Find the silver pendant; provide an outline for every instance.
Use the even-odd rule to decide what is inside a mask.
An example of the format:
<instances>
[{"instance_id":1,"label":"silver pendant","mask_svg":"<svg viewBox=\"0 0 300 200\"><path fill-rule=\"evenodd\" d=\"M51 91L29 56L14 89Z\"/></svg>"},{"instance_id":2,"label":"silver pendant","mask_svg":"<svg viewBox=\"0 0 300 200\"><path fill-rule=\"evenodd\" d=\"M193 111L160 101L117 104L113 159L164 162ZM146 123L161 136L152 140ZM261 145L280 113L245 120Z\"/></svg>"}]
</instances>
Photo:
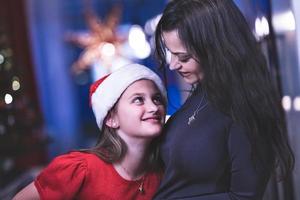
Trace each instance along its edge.
<instances>
[{"instance_id":1,"label":"silver pendant","mask_svg":"<svg viewBox=\"0 0 300 200\"><path fill-rule=\"evenodd\" d=\"M138 189L140 193L142 193L143 195L144 191L143 184L141 184Z\"/></svg>"},{"instance_id":2,"label":"silver pendant","mask_svg":"<svg viewBox=\"0 0 300 200\"><path fill-rule=\"evenodd\" d=\"M191 115L193 116L189 117L188 124L189 126L195 119L195 115Z\"/></svg>"}]
</instances>

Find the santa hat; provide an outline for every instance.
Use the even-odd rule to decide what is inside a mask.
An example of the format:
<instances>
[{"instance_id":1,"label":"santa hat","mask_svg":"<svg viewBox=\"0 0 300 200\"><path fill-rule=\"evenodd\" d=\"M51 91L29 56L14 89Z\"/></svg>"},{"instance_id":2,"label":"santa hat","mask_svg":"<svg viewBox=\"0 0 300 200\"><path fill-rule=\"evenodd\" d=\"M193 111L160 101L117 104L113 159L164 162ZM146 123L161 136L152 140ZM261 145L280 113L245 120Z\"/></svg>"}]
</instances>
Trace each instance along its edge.
<instances>
[{"instance_id":1,"label":"santa hat","mask_svg":"<svg viewBox=\"0 0 300 200\"><path fill-rule=\"evenodd\" d=\"M129 86L134 82L141 79L145 79L153 81L157 86L166 102L167 102L167 98L165 88L161 80L158 75L148 68L142 65L138 64L129 64L122 67L110 74L100 79L91 85L90 90L90 96L91 104L96 120L98 127L102 130L103 121L107 114L114 105L118 100L122 94L126 89Z\"/></svg>"}]
</instances>

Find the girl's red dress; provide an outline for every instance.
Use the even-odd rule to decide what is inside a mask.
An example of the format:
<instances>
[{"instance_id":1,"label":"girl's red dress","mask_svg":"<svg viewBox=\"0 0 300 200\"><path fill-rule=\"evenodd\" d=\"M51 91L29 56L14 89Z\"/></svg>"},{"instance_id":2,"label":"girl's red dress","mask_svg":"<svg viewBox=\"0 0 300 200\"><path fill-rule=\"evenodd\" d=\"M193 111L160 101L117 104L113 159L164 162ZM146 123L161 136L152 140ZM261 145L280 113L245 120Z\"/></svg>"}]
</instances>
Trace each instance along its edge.
<instances>
[{"instance_id":1,"label":"girl's red dress","mask_svg":"<svg viewBox=\"0 0 300 200\"><path fill-rule=\"evenodd\" d=\"M95 200L93 199L102 200L150 200L152 198L158 187L161 179L161 175L154 173L148 173L141 180L131 181L126 180L120 176L111 164L105 162L95 155L94 154L79 152L70 152L70 153L57 157L40 173L34 183L42 200L63 200L74 199ZM144 192L140 192L139 188L143 181Z\"/></svg>"}]
</instances>

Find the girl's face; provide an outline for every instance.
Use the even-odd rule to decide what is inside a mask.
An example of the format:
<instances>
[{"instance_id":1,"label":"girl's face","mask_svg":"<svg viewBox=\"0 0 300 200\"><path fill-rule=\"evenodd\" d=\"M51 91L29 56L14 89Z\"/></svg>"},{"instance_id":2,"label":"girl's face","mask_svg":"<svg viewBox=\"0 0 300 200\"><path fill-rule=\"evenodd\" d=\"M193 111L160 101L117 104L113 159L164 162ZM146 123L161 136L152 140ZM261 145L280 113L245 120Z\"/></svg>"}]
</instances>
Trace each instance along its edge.
<instances>
[{"instance_id":1,"label":"girl's face","mask_svg":"<svg viewBox=\"0 0 300 200\"><path fill-rule=\"evenodd\" d=\"M117 133L121 136L123 140L128 142L128 139L133 138L144 138L151 139L159 135L162 130L162 127L165 121L165 106L162 95L156 86L152 81L148 80L138 80L129 86L122 95L119 100L117 104L111 120L113 120L117 129Z\"/></svg>"},{"instance_id":2,"label":"girl's face","mask_svg":"<svg viewBox=\"0 0 300 200\"><path fill-rule=\"evenodd\" d=\"M199 82L203 79L204 75L200 65L199 61L196 61L193 57L193 55L189 54L179 38L177 30L171 30L173 31L163 32L163 38L165 45L167 49L171 54L171 58L169 66L170 70L176 70L188 84L194 84Z\"/></svg>"}]
</instances>

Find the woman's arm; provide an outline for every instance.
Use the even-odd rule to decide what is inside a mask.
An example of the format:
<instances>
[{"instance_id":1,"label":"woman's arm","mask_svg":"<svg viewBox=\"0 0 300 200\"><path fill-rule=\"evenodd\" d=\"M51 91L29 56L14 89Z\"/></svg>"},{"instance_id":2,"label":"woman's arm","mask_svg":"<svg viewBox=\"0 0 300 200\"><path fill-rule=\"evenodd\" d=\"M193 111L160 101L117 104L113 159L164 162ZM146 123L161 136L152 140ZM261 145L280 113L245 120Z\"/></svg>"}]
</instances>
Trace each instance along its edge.
<instances>
[{"instance_id":1,"label":"woman's arm","mask_svg":"<svg viewBox=\"0 0 300 200\"><path fill-rule=\"evenodd\" d=\"M14 196L13 200L40 200L39 194L34 184L34 182L31 183L24 188L18 193Z\"/></svg>"}]
</instances>

